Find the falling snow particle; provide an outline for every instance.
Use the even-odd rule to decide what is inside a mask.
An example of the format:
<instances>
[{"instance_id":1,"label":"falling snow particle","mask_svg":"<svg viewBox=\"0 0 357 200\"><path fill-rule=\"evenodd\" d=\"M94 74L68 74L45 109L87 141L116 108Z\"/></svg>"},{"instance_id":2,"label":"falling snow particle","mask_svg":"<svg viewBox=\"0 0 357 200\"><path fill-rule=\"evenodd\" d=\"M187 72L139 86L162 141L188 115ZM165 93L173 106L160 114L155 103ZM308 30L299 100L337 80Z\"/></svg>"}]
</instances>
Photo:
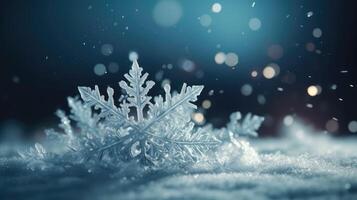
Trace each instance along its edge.
<instances>
[{"instance_id":1,"label":"falling snow particle","mask_svg":"<svg viewBox=\"0 0 357 200\"><path fill-rule=\"evenodd\" d=\"M313 104L308 103L307 105L306 103L306 107L311 108L313 108Z\"/></svg>"},{"instance_id":2,"label":"falling snow particle","mask_svg":"<svg viewBox=\"0 0 357 200\"><path fill-rule=\"evenodd\" d=\"M255 70L254 69L251 73L251 76L254 78L258 76L258 72Z\"/></svg>"},{"instance_id":3,"label":"falling snow particle","mask_svg":"<svg viewBox=\"0 0 357 200\"><path fill-rule=\"evenodd\" d=\"M214 94L214 90L210 90L208 93L209 96L213 96Z\"/></svg>"},{"instance_id":4,"label":"falling snow particle","mask_svg":"<svg viewBox=\"0 0 357 200\"><path fill-rule=\"evenodd\" d=\"M310 12L307 12L306 16L309 18L313 16L314 13L312 11L308 11Z\"/></svg>"}]
</instances>

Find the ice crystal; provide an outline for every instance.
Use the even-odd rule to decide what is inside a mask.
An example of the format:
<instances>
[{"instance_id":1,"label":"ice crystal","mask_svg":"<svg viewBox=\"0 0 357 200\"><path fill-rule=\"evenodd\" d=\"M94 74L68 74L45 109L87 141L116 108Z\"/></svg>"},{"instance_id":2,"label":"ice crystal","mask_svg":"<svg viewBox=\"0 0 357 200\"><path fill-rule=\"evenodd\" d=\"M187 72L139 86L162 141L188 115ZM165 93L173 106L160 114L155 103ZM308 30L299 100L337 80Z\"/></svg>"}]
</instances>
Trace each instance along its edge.
<instances>
[{"instance_id":1,"label":"ice crystal","mask_svg":"<svg viewBox=\"0 0 357 200\"><path fill-rule=\"evenodd\" d=\"M148 94L150 90L156 83L147 79L148 73L142 73L143 69L138 64L135 59L129 72L124 75L127 81L119 81L119 87L127 93L125 98L121 97L119 101L120 105L115 105L114 89L107 87L107 97L101 94L97 85L92 89L88 87L78 87L82 101L77 98L68 98L68 103L72 113L68 116L61 109L55 113L61 120L60 129L61 127L63 134L51 129L46 131L47 138L43 145L38 144L26 151L19 151L20 155L28 160L42 160L58 158L63 160L71 159L75 162L114 165L120 163L133 161L145 166L164 167L162 166L179 167L206 161L214 161L212 163L221 163L214 152L228 143L243 151L247 145L238 141L238 135L246 135L257 136L256 132L264 118L249 114L242 120L240 112L233 113L227 127L219 130L213 128L209 125L197 128L190 118L196 108L194 104L204 87L198 85L188 86L184 83L179 92L172 92L169 83L164 86L165 97L160 95L153 98Z\"/></svg>"}]
</instances>

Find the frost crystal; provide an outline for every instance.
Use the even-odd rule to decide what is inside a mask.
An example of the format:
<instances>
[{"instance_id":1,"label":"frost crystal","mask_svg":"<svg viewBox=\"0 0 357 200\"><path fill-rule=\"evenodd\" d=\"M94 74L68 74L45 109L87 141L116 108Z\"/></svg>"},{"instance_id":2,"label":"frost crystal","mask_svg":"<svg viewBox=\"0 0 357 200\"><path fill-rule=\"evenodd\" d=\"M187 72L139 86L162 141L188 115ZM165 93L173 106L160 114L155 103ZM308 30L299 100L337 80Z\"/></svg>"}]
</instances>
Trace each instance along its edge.
<instances>
[{"instance_id":1,"label":"frost crystal","mask_svg":"<svg viewBox=\"0 0 357 200\"><path fill-rule=\"evenodd\" d=\"M148 79L148 73L142 73L143 70L134 59L130 72L124 75L127 81L120 81L119 85L127 94L126 98L121 97L119 106L115 105L114 89L107 87L107 98L100 93L98 86L93 89L89 87L78 87L82 102L76 98L68 98L68 103L71 109L71 113L68 117L63 111L56 111L57 116L62 120L59 126L65 134L60 134L53 130L47 130L47 139L43 145L37 144L28 151L19 151L20 155L28 160L38 159L39 160L60 158L61 159L73 159L73 162L116 165L122 162L134 161L146 166L165 167L179 167L204 161L210 161L210 163L220 163L214 155L215 150L219 150L222 145L231 144L244 152L247 145L243 145L238 140L239 135L257 136L256 132L264 118L249 114L241 121L242 117L239 112L233 113L227 127L219 130L212 129L210 125L198 128L191 120L191 115L197 107L193 104L203 89L203 86L187 86L184 82L180 92L172 92L169 84L164 85L165 97L160 95L153 98L148 95L151 88L156 84ZM72 128L72 120L77 126Z\"/></svg>"}]
</instances>

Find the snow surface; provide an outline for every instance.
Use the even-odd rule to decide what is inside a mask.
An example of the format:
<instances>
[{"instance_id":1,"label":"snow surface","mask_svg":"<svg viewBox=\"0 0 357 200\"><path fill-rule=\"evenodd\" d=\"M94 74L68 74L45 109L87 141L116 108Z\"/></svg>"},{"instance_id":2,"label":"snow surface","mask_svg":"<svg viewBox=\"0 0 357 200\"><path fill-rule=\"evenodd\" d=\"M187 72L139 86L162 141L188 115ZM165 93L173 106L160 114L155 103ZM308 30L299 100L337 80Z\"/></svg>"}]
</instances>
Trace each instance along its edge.
<instances>
[{"instance_id":1,"label":"snow surface","mask_svg":"<svg viewBox=\"0 0 357 200\"><path fill-rule=\"evenodd\" d=\"M126 166L120 166L116 172L97 169L89 170L81 166L55 168L51 170L41 169L30 170L25 168L23 163L19 160L14 159L10 161L0 157L0 199L221 199L327 199L357 199L357 151L356 138L349 138L339 139L320 136L313 136L300 133L297 137L287 137L280 139L259 139L251 141L251 145L259 152L259 162L246 162L242 159L236 162L231 162L220 169L208 169L203 166L198 166L185 172L170 172L164 171L147 172L143 169L138 169L134 163ZM252 153L248 151L246 156ZM5 150L1 150L3 155Z\"/></svg>"}]
</instances>

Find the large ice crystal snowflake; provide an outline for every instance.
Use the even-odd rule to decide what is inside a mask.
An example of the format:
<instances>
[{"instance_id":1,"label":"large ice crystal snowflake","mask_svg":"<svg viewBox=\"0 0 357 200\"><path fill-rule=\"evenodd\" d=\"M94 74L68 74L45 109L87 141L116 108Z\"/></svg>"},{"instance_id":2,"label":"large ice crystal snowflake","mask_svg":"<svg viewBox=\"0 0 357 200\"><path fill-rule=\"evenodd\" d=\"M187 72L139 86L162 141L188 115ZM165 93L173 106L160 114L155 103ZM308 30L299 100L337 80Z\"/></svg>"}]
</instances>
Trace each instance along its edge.
<instances>
[{"instance_id":1,"label":"large ice crystal snowflake","mask_svg":"<svg viewBox=\"0 0 357 200\"><path fill-rule=\"evenodd\" d=\"M77 98L67 98L72 113L68 116L62 111L56 111L57 116L62 120L59 126L63 131L63 135L54 130L47 130L47 141L42 145L38 143L28 151L20 152L21 156L29 160L39 160L54 159L59 155L78 162L104 163L113 164L123 162L135 161L146 166L184 166L206 161L217 161L214 152L221 146L228 143L235 145L239 148L243 148L247 145L241 145L237 139L239 135L246 135L257 136L256 132L264 118L248 114L241 123L241 116L239 112L233 113L227 127L217 130L208 125L203 127L196 127L190 118L196 108L194 104L203 89L203 86L187 86L184 82L180 92L172 92L169 83L164 86L165 95L152 98L148 93L155 83L147 79L149 73L142 73L142 69L135 59L128 74L123 75L127 81L120 81L118 86L125 91L125 97L121 98L119 107L115 105L114 89L107 87L107 98L100 93L98 86L93 89L89 87L78 87L82 101ZM72 127L71 120L76 123L76 127Z\"/></svg>"}]
</instances>

